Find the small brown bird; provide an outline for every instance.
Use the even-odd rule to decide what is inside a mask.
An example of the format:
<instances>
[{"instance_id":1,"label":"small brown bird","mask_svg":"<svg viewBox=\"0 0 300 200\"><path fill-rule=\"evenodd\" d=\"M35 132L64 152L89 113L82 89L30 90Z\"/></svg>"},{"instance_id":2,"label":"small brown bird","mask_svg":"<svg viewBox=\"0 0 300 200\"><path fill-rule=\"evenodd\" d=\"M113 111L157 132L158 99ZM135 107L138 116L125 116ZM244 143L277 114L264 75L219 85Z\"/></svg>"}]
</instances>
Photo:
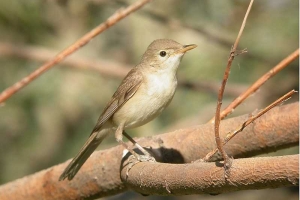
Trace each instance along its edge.
<instances>
[{"instance_id":1,"label":"small brown bird","mask_svg":"<svg viewBox=\"0 0 300 200\"><path fill-rule=\"evenodd\" d=\"M135 144L146 156L151 156L142 147L135 143L133 139L124 132L124 129L134 128L145 124L156 117L168 106L174 95L177 85L177 80L176 75L178 67L183 56L186 52L196 47L194 44L188 45L182 45L170 39L159 39L152 42L147 49L142 58L140 63L130 71L124 79L100 116L97 123L88 139L75 158L69 164L58 180L63 180L67 177L69 181L74 177L81 167L92 153L108 134L115 132L116 140L126 148L139 160L143 160L140 156L130 149L122 139L123 134Z\"/></svg>"}]
</instances>

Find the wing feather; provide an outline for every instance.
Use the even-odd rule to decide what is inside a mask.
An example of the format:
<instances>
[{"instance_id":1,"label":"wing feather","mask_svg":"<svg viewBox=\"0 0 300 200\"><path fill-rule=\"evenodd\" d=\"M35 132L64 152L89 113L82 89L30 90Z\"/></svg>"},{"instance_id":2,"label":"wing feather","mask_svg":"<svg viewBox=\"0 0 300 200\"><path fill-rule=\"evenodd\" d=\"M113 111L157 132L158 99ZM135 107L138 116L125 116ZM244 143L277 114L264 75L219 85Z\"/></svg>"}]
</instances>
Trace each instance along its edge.
<instances>
[{"instance_id":1,"label":"wing feather","mask_svg":"<svg viewBox=\"0 0 300 200\"><path fill-rule=\"evenodd\" d=\"M124 105L136 92L140 86L142 82L142 74L135 68L129 72L120 85L117 90L112 97L111 101L108 104L99 118L96 125L93 130L91 134L95 132L99 131L103 124L112 117L114 113Z\"/></svg>"}]
</instances>

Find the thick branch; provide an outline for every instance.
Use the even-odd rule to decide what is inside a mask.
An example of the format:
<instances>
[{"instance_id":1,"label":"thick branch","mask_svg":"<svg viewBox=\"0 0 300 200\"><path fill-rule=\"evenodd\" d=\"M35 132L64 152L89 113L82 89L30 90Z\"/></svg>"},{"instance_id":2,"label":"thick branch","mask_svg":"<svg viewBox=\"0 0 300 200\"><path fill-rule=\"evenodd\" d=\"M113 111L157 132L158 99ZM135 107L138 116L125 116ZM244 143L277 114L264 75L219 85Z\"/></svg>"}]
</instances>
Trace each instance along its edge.
<instances>
[{"instance_id":1,"label":"thick branch","mask_svg":"<svg viewBox=\"0 0 300 200\"><path fill-rule=\"evenodd\" d=\"M145 162L136 164L129 172L128 178L126 175L127 168L126 167L122 170L121 177L126 183L126 185L135 191L143 194L168 195L177 195L200 194L206 193L211 194L216 194L235 191L255 189L275 188L285 186L292 186L299 185L299 155L289 155L291 156L268 157L239 159L235 159L232 164L230 176L230 181L225 181L222 165L217 163L204 163L180 164L145 163Z\"/></svg>"},{"instance_id":2,"label":"thick branch","mask_svg":"<svg viewBox=\"0 0 300 200\"><path fill-rule=\"evenodd\" d=\"M68 181L58 182L58 177L67 165L69 161L4 185L0 186L0 199L79 199L91 197L96 198L120 193L128 189L126 184L121 181L120 174L122 155L122 147L118 146L107 150L95 152L87 161L77 175L72 181ZM259 119L253 124L248 126L225 147L229 155L236 157L245 157L273 151L284 148L298 145L299 137L299 128L298 103L295 103L275 108ZM141 145L146 146L151 146L155 152L161 155L164 162L175 163L188 163L203 157L210 151L215 148L215 144L213 132L213 125L210 123L193 127L155 136L151 139L145 138L138 140ZM249 117L247 115L222 121L221 126L221 137L225 137L226 133L234 129L244 122ZM144 164L139 164L130 169L135 171L135 167L139 167ZM205 162L201 164L208 166ZM130 174L134 171L129 171Z\"/></svg>"}]
</instances>

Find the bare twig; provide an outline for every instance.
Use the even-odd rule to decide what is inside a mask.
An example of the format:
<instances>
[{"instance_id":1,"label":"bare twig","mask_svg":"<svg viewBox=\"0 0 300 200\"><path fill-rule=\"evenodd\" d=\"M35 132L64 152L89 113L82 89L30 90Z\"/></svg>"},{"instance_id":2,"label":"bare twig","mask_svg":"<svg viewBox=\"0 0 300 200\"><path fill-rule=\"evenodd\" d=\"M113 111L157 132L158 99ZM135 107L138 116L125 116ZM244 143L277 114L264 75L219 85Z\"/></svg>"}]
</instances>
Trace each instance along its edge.
<instances>
[{"instance_id":1,"label":"bare twig","mask_svg":"<svg viewBox=\"0 0 300 200\"><path fill-rule=\"evenodd\" d=\"M0 94L0 103L4 102L4 101L10 97L15 93L24 87L36 78L58 63L77 50L88 43L92 39L96 36L109 28L133 12L137 10L152 0L140 0L123 9L119 10L115 13L106 21L95 28L86 34L78 40L73 44L61 52L52 59L24 78L5 90Z\"/></svg>"},{"instance_id":2,"label":"bare twig","mask_svg":"<svg viewBox=\"0 0 300 200\"><path fill-rule=\"evenodd\" d=\"M236 40L231 50L226 69L224 75L221 87L219 91L218 100L215 117L215 138L218 150L219 150L222 155L224 160L225 178L229 178L229 170L232 161L230 159L223 147L223 144L220 138L220 132L219 130L221 118L220 113L222 102L224 92L225 88L229 75L231 66L234 59L236 55L236 50L242 34L245 26L246 24L247 18L251 9L254 0L251 0L246 13L242 24Z\"/></svg>"},{"instance_id":3,"label":"bare twig","mask_svg":"<svg viewBox=\"0 0 300 200\"><path fill-rule=\"evenodd\" d=\"M225 108L221 113L221 119L223 119L229 114L239 105L248 97L255 92L268 80L279 72L286 67L292 62L299 57L299 49L298 49L285 58L279 63L265 74L253 84L244 92L240 95ZM213 123L215 118L213 118L209 121Z\"/></svg>"},{"instance_id":4,"label":"bare twig","mask_svg":"<svg viewBox=\"0 0 300 200\"><path fill-rule=\"evenodd\" d=\"M168 26L176 30L177 27L181 28L188 29L197 33L201 35L207 39L211 42L220 46L224 48L227 48L232 46L232 40L228 39L221 34L217 34L213 31L211 31L203 26L201 26L193 24L183 23L178 19L174 18L174 16L171 17L165 13L149 8L148 9L144 9L138 13L147 17L152 20L154 20L164 26ZM247 53L247 57L244 58L252 61L257 60L264 63L264 64L268 64L272 63L271 60L266 59L262 54L254 54L250 52L251 53ZM110 4L115 5L121 5L125 6L128 5L128 2L124 0L116 0L114 1L109 1ZM99 1L92 0L94 4L95 3L99 3ZM226 92L228 92L227 89Z\"/></svg>"},{"instance_id":5,"label":"bare twig","mask_svg":"<svg viewBox=\"0 0 300 200\"><path fill-rule=\"evenodd\" d=\"M234 131L227 134L223 142L223 146L236 135L240 132L244 130L245 126L246 127L264 114L273 108L283 103L283 102L288 100L292 95L296 93L296 91L294 90L292 90L280 98L275 101L271 104L262 110L257 114L255 116L251 116L238 128ZM207 154L203 159L205 161L209 161L214 154L219 150L217 148Z\"/></svg>"}]
</instances>

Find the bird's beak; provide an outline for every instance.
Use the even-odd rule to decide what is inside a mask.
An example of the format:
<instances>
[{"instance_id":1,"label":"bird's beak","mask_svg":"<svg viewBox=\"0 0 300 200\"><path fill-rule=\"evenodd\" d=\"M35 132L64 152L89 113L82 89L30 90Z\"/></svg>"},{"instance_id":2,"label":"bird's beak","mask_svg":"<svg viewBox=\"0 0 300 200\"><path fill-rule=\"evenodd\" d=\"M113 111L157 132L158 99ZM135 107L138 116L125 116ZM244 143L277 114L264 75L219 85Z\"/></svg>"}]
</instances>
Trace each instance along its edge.
<instances>
[{"instance_id":1,"label":"bird's beak","mask_svg":"<svg viewBox=\"0 0 300 200\"><path fill-rule=\"evenodd\" d=\"M184 53L197 47L197 45L193 44L189 44L191 45L184 45L183 48L182 48L175 52L176 54L179 53Z\"/></svg>"}]
</instances>

